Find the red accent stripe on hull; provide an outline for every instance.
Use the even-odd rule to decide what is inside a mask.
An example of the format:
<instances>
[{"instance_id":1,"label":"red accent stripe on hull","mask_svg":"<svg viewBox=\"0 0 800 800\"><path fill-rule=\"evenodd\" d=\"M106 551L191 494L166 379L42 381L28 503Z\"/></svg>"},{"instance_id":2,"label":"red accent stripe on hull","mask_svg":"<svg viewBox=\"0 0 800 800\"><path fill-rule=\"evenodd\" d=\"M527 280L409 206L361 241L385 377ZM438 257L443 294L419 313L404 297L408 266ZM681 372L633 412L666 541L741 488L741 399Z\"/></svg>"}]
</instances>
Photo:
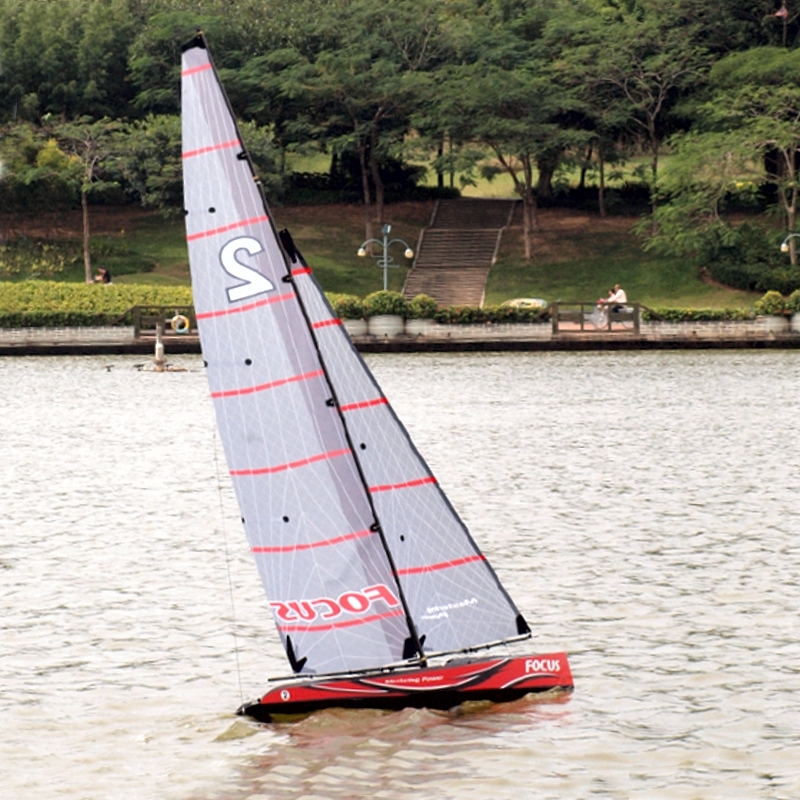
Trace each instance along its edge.
<instances>
[{"instance_id":1,"label":"red accent stripe on hull","mask_svg":"<svg viewBox=\"0 0 800 800\"><path fill-rule=\"evenodd\" d=\"M252 469L234 470L230 470L231 476L256 476L268 474L272 474L305 466L322 461L331 459L352 453L348 447L342 449L323 453L296 461L275 466Z\"/></svg>"},{"instance_id":2,"label":"red accent stripe on hull","mask_svg":"<svg viewBox=\"0 0 800 800\"><path fill-rule=\"evenodd\" d=\"M368 529L312 543L306 543L284 546L257 546L251 547L251 552L256 553L290 553L338 544L343 542L365 537L375 533Z\"/></svg>"},{"instance_id":3,"label":"red accent stripe on hull","mask_svg":"<svg viewBox=\"0 0 800 800\"><path fill-rule=\"evenodd\" d=\"M320 370L297 375L250 387L214 392L211 393L211 397L215 399L245 395L268 390L292 383L304 381L323 376L324 372Z\"/></svg>"},{"instance_id":4,"label":"red accent stripe on hull","mask_svg":"<svg viewBox=\"0 0 800 800\"><path fill-rule=\"evenodd\" d=\"M447 569L460 566L478 561L485 561L483 554L476 554L474 555L445 562L441 562L423 566L400 569L398 569L398 575L405 576Z\"/></svg>"},{"instance_id":5,"label":"red accent stripe on hull","mask_svg":"<svg viewBox=\"0 0 800 800\"><path fill-rule=\"evenodd\" d=\"M265 214L260 216L238 221L227 225L187 235L186 240L189 242L199 239L217 235L233 230L267 221L270 219Z\"/></svg>"},{"instance_id":6,"label":"red accent stripe on hull","mask_svg":"<svg viewBox=\"0 0 800 800\"><path fill-rule=\"evenodd\" d=\"M387 398L383 397L379 398L342 405L340 410L343 412L347 412L365 408L388 404ZM375 491L372 488L371 491Z\"/></svg>"},{"instance_id":7,"label":"red accent stripe on hull","mask_svg":"<svg viewBox=\"0 0 800 800\"><path fill-rule=\"evenodd\" d=\"M212 68L210 62L205 64L182 71L181 74L182 77L186 77L208 70Z\"/></svg>"},{"instance_id":8,"label":"red accent stripe on hull","mask_svg":"<svg viewBox=\"0 0 800 800\"><path fill-rule=\"evenodd\" d=\"M182 154L182 159L187 159L219 150L233 148L241 145L240 141L237 139L226 142L204 147L191 151L187 151Z\"/></svg>"},{"instance_id":9,"label":"red accent stripe on hull","mask_svg":"<svg viewBox=\"0 0 800 800\"><path fill-rule=\"evenodd\" d=\"M322 632L334 629L346 628L369 623L388 618L401 616L405 615L402 609L397 609L380 614L375 614L370 616L321 625L277 625L278 629L283 632Z\"/></svg>"},{"instance_id":10,"label":"red accent stripe on hull","mask_svg":"<svg viewBox=\"0 0 800 800\"><path fill-rule=\"evenodd\" d=\"M291 276L297 276L307 274L311 274L313 270L309 267L304 267L302 268L298 268L291 271Z\"/></svg>"},{"instance_id":11,"label":"red accent stripe on hull","mask_svg":"<svg viewBox=\"0 0 800 800\"><path fill-rule=\"evenodd\" d=\"M427 477L400 483L372 486L368 488L371 493L377 493L387 491L410 488L427 484L436 484L436 479L432 476Z\"/></svg>"},{"instance_id":12,"label":"red accent stripe on hull","mask_svg":"<svg viewBox=\"0 0 800 800\"><path fill-rule=\"evenodd\" d=\"M273 303L282 302L294 299L296 295L293 292L281 295L267 298L245 305L226 309L197 313L195 318L199 320L219 317L237 313L247 312Z\"/></svg>"}]
</instances>

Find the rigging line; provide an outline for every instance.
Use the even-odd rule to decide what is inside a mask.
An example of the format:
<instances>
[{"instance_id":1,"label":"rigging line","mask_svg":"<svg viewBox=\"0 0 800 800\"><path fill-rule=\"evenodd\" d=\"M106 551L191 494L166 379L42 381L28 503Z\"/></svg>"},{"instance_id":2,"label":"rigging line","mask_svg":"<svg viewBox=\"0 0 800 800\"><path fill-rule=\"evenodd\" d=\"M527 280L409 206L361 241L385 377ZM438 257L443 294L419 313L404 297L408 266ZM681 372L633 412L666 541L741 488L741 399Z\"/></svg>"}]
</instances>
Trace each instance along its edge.
<instances>
[{"instance_id":1,"label":"rigging line","mask_svg":"<svg viewBox=\"0 0 800 800\"><path fill-rule=\"evenodd\" d=\"M226 567L233 624L234 653L240 697L240 702L244 702L237 629L237 621L229 550L222 491L222 487L217 448L218 443L216 423L212 426L213 434L212 446L217 484L219 504L224 546Z\"/></svg>"},{"instance_id":2,"label":"rigging line","mask_svg":"<svg viewBox=\"0 0 800 800\"><path fill-rule=\"evenodd\" d=\"M349 428L344 416L314 329L303 299L297 289L295 296L310 335L342 425L345 437L351 449L355 466L365 490L366 498L376 524L379 537L393 575L401 604L404 610L411 639L424 663L424 651L402 587L395 563L381 524L359 459L354 449ZM267 222L271 228L282 253L287 275L283 278L294 286L294 277L289 257L278 233L271 215L263 185L257 174L254 163L241 135L232 105L219 76L204 35L202 31L198 31L196 38L183 49L199 46L205 49L215 80L228 111L237 136L242 143L241 157L246 161L258 190L267 218ZM309 267L295 247L296 253L303 267ZM333 314L332 310L323 293L322 298Z\"/></svg>"}]
</instances>

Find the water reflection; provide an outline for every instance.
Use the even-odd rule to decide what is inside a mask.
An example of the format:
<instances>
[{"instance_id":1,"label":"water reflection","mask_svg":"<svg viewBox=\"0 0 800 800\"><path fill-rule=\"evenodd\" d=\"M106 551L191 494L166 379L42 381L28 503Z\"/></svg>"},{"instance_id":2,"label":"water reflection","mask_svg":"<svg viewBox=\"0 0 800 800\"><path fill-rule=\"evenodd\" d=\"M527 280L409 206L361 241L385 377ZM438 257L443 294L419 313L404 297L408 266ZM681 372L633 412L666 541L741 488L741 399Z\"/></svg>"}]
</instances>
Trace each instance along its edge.
<instances>
[{"instance_id":1,"label":"water reflection","mask_svg":"<svg viewBox=\"0 0 800 800\"><path fill-rule=\"evenodd\" d=\"M135 358L0 359L0 796L83 798L405 797L426 794L439 797L782 797L800 797L800 649L797 626L800 568L796 498L800 448L795 424L799 356L791 352L372 356L369 361L437 476L536 632L529 650L568 650L577 688L569 702L527 703L451 715L412 710L395 714L329 711L289 725L259 726L233 717L235 706L264 690L266 678L286 671L224 473L200 360L174 359L190 371L159 375L137 372Z\"/></svg>"}]
</instances>

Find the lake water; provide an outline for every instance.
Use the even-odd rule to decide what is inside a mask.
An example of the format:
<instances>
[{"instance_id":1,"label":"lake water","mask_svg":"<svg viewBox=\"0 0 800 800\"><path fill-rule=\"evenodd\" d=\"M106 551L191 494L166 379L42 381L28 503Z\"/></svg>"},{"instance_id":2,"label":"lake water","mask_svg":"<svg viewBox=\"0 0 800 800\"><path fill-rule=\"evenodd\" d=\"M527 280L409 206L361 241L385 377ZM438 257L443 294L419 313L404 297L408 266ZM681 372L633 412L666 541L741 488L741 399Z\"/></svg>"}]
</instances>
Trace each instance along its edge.
<instances>
[{"instance_id":1,"label":"lake water","mask_svg":"<svg viewBox=\"0 0 800 800\"><path fill-rule=\"evenodd\" d=\"M261 726L232 715L239 702L262 694L268 678L288 671L244 538L227 480L199 356L171 359L188 371L159 374L137 370L143 358L0 358L0 798L242 800L246 798L719 798L797 798L800 794L800 519L798 513L800 352L731 352L379 355L368 361L443 486L535 632L527 652L568 651L576 692L560 700L526 701L458 713L325 711L293 724Z\"/></svg>"}]
</instances>

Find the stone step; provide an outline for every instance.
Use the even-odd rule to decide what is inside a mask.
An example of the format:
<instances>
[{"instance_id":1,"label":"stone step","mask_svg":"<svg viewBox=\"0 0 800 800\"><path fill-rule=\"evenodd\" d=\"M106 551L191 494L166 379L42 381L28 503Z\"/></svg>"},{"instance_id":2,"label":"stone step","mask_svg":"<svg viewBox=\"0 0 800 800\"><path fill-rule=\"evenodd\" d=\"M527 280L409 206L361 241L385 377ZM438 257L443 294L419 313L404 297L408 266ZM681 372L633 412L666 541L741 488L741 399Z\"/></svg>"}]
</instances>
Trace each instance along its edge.
<instances>
[{"instance_id":1,"label":"stone step","mask_svg":"<svg viewBox=\"0 0 800 800\"><path fill-rule=\"evenodd\" d=\"M407 277L403 292L408 300L421 292L435 299L440 306L455 305L482 305L489 271L495 261L503 229L511 223L517 202L513 200L495 200L462 198L457 200L442 200L437 203L430 225L420 236L414 265Z\"/></svg>"},{"instance_id":2,"label":"stone step","mask_svg":"<svg viewBox=\"0 0 800 800\"><path fill-rule=\"evenodd\" d=\"M423 232L420 242L418 254L414 265L416 269L425 269L430 267L477 266L492 266L499 241L499 230L446 230L428 229Z\"/></svg>"},{"instance_id":3,"label":"stone step","mask_svg":"<svg viewBox=\"0 0 800 800\"><path fill-rule=\"evenodd\" d=\"M470 198L463 198L455 200L440 200L436 207L430 227L435 228L455 229L486 228L500 229L509 225L517 201L513 200Z\"/></svg>"},{"instance_id":4,"label":"stone step","mask_svg":"<svg viewBox=\"0 0 800 800\"><path fill-rule=\"evenodd\" d=\"M483 301L486 281L489 271L486 267L466 268L446 268L415 271L409 274L404 289L405 296L409 299L421 293L434 298L440 306L461 305L480 306Z\"/></svg>"}]
</instances>

